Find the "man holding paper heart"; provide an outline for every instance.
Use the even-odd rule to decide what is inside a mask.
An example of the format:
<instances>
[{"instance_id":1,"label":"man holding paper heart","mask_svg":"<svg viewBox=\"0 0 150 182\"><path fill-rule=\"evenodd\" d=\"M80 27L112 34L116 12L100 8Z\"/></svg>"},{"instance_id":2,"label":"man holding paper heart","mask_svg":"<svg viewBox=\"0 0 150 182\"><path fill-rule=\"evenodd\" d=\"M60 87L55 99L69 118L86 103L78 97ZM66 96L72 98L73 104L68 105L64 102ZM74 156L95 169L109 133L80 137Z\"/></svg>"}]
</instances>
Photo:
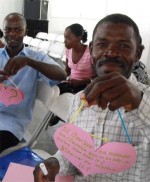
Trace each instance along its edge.
<instances>
[{"instance_id":1,"label":"man holding paper heart","mask_svg":"<svg viewBox=\"0 0 150 182\"><path fill-rule=\"evenodd\" d=\"M6 46L0 49L0 81L6 80L4 82L5 85L10 86L14 85L22 91L24 98L22 102L18 104L7 106L0 101L0 153L7 148L17 145L22 139L25 131L27 127L31 120L32 112L35 100L37 85L38 80L40 79L47 83L47 84L52 86L57 84L62 80L66 79L66 74L56 62L51 58L43 52L34 50L28 47L23 44L23 39L27 32L26 27L26 21L22 15L18 13L9 13L5 18L3 24L3 29L4 37L6 42Z\"/></svg>"},{"instance_id":2,"label":"man holding paper heart","mask_svg":"<svg viewBox=\"0 0 150 182\"><path fill-rule=\"evenodd\" d=\"M81 100L86 100L87 102L86 106L78 114L74 120L74 122L68 123L60 127L56 132L54 136L55 142L59 150L54 156L46 160L45 163L49 173L46 177L37 165L34 171L34 177L36 182L54 181L56 174L62 177L70 175L74 176L74 181L77 182L132 182L150 182L150 117L150 87L137 82L136 79L132 73L133 65L136 62L140 59L143 49L141 37L136 23L128 16L121 14L111 14L99 21L93 32L92 42L90 46L91 54L94 61L94 66L97 77L87 86L83 92L75 95L70 107L70 111L68 115L68 122L72 121L72 118L81 104Z\"/></svg>"}]
</instances>

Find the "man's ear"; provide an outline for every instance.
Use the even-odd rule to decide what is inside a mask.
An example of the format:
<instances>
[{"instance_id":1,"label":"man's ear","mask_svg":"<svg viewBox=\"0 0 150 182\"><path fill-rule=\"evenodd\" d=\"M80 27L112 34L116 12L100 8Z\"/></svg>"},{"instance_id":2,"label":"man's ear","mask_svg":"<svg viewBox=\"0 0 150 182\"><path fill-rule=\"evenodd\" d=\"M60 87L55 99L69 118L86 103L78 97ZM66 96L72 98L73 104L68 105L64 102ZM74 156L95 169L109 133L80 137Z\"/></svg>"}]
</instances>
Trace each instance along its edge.
<instances>
[{"instance_id":1,"label":"man's ear","mask_svg":"<svg viewBox=\"0 0 150 182\"><path fill-rule=\"evenodd\" d=\"M89 45L90 54L92 54L93 44L92 40L91 42L90 40Z\"/></svg>"},{"instance_id":2,"label":"man's ear","mask_svg":"<svg viewBox=\"0 0 150 182\"><path fill-rule=\"evenodd\" d=\"M136 61L139 61L142 55L142 53L144 49L144 45L139 45L141 46L138 46L136 54Z\"/></svg>"}]
</instances>

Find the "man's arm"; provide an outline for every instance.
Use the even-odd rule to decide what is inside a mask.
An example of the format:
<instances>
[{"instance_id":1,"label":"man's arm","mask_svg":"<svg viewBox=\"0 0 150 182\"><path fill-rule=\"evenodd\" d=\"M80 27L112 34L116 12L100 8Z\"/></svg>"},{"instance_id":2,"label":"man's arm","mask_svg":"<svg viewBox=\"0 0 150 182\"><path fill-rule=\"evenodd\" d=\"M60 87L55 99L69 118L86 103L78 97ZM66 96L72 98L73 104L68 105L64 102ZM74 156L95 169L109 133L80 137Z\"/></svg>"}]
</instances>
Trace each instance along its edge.
<instances>
[{"instance_id":1,"label":"man's arm","mask_svg":"<svg viewBox=\"0 0 150 182\"><path fill-rule=\"evenodd\" d=\"M16 56L8 61L4 69L4 73L8 76L14 75L15 74L21 69L25 66L27 65L37 70L43 74L50 79L61 81L66 79L66 74L64 70L60 67L54 64L49 64L41 61L37 61L31 58L23 56Z\"/></svg>"},{"instance_id":2,"label":"man's arm","mask_svg":"<svg viewBox=\"0 0 150 182\"><path fill-rule=\"evenodd\" d=\"M48 171L48 175L46 176L44 176L40 168L39 169L39 165L37 166L36 167L34 171L34 176L35 182L45 182L54 181L55 177L58 173L62 175L62 176L71 175L75 175L77 173L76 169L67 159L63 157L62 153L60 151L56 151L58 152L52 157L48 159L44 162L46 167Z\"/></svg>"},{"instance_id":3,"label":"man's arm","mask_svg":"<svg viewBox=\"0 0 150 182\"><path fill-rule=\"evenodd\" d=\"M42 62L33 60L31 59L28 64L30 66L35 69L39 71L47 77L53 80L60 80L58 81L66 80L66 74L60 66L55 65Z\"/></svg>"}]
</instances>

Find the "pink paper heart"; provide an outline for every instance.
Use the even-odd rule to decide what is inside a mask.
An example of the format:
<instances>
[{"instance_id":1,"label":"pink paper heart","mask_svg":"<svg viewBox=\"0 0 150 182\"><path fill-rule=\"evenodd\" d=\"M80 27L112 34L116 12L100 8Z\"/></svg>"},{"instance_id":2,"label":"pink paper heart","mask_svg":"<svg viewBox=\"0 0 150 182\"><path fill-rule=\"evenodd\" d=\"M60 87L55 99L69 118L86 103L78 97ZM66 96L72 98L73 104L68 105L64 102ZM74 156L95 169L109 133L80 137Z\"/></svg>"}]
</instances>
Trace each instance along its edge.
<instances>
[{"instance_id":1,"label":"pink paper heart","mask_svg":"<svg viewBox=\"0 0 150 182\"><path fill-rule=\"evenodd\" d=\"M112 173L118 173L127 170L133 166L136 161L136 151L132 145L128 143L112 142L107 143L95 150L95 148L93 140L89 133L86 132L80 128L72 124L64 124L64 125L57 129L54 135L54 139L57 147L61 151L65 158L66 158L84 174L85 176L91 174Z\"/></svg>"},{"instance_id":2,"label":"pink paper heart","mask_svg":"<svg viewBox=\"0 0 150 182\"><path fill-rule=\"evenodd\" d=\"M16 87L11 86L7 86L2 83L0 85L0 103L1 101L4 105L8 106L14 104L18 104L23 100L24 96L21 90L16 88Z\"/></svg>"}]
</instances>

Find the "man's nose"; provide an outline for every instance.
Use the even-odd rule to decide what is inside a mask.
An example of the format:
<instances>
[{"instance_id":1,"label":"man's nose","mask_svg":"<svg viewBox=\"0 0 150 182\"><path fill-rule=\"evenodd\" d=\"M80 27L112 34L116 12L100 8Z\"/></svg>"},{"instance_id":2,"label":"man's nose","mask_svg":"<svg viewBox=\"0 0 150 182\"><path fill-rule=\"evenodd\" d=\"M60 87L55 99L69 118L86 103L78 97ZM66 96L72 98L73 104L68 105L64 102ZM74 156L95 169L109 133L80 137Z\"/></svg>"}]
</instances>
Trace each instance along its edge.
<instances>
[{"instance_id":1,"label":"man's nose","mask_svg":"<svg viewBox=\"0 0 150 182\"><path fill-rule=\"evenodd\" d=\"M113 45L110 45L106 51L105 52L105 56L112 57L120 56L120 52L117 46Z\"/></svg>"}]
</instances>

